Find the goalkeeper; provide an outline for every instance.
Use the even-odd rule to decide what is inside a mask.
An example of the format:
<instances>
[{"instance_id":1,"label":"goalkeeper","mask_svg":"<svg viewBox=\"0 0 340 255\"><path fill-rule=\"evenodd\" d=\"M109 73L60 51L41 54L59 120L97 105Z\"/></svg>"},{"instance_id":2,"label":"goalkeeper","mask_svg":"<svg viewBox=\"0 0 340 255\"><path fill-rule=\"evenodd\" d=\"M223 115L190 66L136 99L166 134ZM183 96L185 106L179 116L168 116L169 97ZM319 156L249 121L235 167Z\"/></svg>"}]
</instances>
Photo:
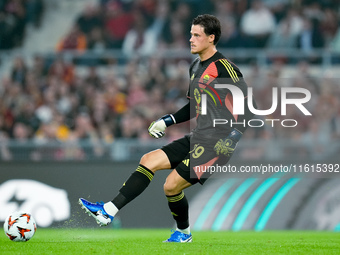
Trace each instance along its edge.
<instances>
[{"instance_id":1,"label":"goalkeeper","mask_svg":"<svg viewBox=\"0 0 340 255\"><path fill-rule=\"evenodd\" d=\"M248 120L253 116L246 105L247 86L238 67L228 60L215 48L221 34L220 21L214 16L205 14L197 16L192 22L190 44L192 54L198 54L198 58L194 60L190 67L189 73L191 78L187 95L189 102L175 113L166 115L150 124L149 131L150 135L156 138L160 138L165 135L166 128L172 125L190 120L192 118L196 118L197 126L191 133L161 148L143 155L137 168L124 184L115 198L107 203L92 203L81 198L79 202L84 210L96 219L97 223L101 225L109 224L118 211L144 191L152 180L155 172L159 170L173 169L166 179L164 186L165 195L168 201L169 208L178 227L165 242L192 242L192 236L190 230L188 213L189 205L183 190L197 183L203 184L210 177L210 173L197 171L197 166L225 165L232 155L239 140L246 129ZM214 89L216 83L233 85L242 90L245 111L242 116L233 115L233 98L231 92L227 89ZM220 119L227 120L234 125L220 125L214 126L214 119Z\"/></svg>"}]
</instances>

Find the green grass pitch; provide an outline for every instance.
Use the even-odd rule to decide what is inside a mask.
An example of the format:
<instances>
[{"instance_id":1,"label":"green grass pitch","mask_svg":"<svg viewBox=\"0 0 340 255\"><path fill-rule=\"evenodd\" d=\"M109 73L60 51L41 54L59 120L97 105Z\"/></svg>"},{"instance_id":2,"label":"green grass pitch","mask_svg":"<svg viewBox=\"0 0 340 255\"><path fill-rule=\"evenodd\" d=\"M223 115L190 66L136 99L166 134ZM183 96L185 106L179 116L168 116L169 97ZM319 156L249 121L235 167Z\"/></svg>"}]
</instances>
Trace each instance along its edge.
<instances>
[{"instance_id":1,"label":"green grass pitch","mask_svg":"<svg viewBox=\"0 0 340 255\"><path fill-rule=\"evenodd\" d=\"M286 231L242 232L213 232L209 231L193 232L193 243L162 243L163 240L168 238L170 234L170 230L160 229L121 229L116 230L108 228L99 228L97 229L38 229L33 238L27 242L14 242L9 240L3 232L0 236L0 254L11 254L15 255L26 254L58 254L62 255L69 254L127 254L131 255L148 254L154 255L159 254L168 254L172 255L183 254L265 254L340 254L340 233L336 232Z\"/></svg>"}]
</instances>

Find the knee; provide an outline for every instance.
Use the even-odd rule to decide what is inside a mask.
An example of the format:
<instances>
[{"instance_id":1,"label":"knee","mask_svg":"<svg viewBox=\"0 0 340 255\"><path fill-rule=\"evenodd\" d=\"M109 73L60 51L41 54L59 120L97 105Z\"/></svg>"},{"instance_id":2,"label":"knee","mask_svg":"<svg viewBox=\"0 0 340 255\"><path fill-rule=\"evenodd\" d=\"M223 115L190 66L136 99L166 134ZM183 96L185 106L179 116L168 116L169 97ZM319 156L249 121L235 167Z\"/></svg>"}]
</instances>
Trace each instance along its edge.
<instances>
[{"instance_id":1,"label":"knee","mask_svg":"<svg viewBox=\"0 0 340 255\"><path fill-rule=\"evenodd\" d=\"M141 164L145 166L152 160L152 156L151 152L145 154L141 157L140 161L140 165Z\"/></svg>"},{"instance_id":2,"label":"knee","mask_svg":"<svg viewBox=\"0 0 340 255\"><path fill-rule=\"evenodd\" d=\"M147 153L142 156L140 160L140 164L146 167L151 171L155 173L156 171L160 169L158 159L157 161L157 156L154 151Z\"/></svg>"},{"instance_id":3,"label":"knee","mask_svg":"<svg viewBox=\"0 0 340 255\"><path fill-rule=\"evenodd\" d=\"M176 182L173 181L168 178L167 178L165 182L163 187L165 195L170 196L176 195L180 193L181 191L178 186Z\"/></svg>"},{"instance_id":4,"label":"knee","mask_svg":"<svg viewBox=\"0 0 340 255\"><path fill-rule=\"evenodd\" d=\"M148 153L145 154L141 157L140 164L148 168L150 171L155 172L158 170L167 169L168 169L171 167L170 162L167 156L162 150L158 149L159 150L152 151Z\"/></svg>"}]
</instances>

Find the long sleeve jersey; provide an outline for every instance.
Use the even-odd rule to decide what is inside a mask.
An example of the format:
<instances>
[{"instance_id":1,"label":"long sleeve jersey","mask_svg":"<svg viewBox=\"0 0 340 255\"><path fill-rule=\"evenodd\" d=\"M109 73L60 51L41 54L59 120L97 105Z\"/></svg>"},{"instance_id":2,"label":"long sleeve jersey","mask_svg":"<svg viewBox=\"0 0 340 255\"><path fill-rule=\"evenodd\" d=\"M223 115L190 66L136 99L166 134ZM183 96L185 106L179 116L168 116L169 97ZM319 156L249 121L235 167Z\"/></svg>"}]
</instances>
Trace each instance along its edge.
<instances>
[{"instance_id":1,"label":"long sleeve jersey","mask_svg":"<svg viewBox=\"0 0 340 255\"><path fill-rule=\"evenodd\" d=\"M212 57L204 61L200 61L197 57L191 65L189 70L190 78L189 88L187 94L189 103L176 113L174 115L177 123L196 117L197 125L193 132L194 134L205 137L213 136L217 135L226 136L235 128L243 133L246 129L248 125L248 121L254 116L249 110L247 102L247 85L244 80L243 76L238 67L223 56L220 52L216 52ZM240 115L233 114L233 96L231 91L226 88L216 88L215 84L225 84L235 86L241 90L243 95L244 114ZM253 106L256 107L254 101Z\"/></svg>"}]
</instances>

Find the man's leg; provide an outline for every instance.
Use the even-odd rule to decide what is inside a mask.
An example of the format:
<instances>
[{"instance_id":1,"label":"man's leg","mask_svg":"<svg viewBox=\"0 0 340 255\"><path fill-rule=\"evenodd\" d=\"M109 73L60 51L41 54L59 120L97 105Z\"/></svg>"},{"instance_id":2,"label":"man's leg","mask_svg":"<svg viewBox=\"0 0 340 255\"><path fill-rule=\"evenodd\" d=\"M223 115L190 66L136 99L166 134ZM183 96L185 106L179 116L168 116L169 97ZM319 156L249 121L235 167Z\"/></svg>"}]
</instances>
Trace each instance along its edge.
<instances>
[{"instance_id":1,"label":"man's leg","mask_svg":"<svg viewBox=\"0 0 340 255\"><path fill-rule=\"evenodd\" d=\"M144 191L153 179L154 174L157 170L170 169L171 166L167 155L160 149L153 151L146 154L141 158L139 165L136 170L128 179L123 185L123 186L119 191L118 195L111 201L119 211L123 207L128 203L134 199ZM115 211L112 213L116 213Z\"/></svg>"},{"instance_id":2,"label":"man's leg","mask_svg":"<svg viewBox=\"0 0 340 255\"><path fill-rule=\"evenodd\" d=\"M164 191L167 198L169 207L174 219L175 219L177 226L177 231L165 242L191 242L192 239L190 231L189 222L189 207L188 202L184 194L183 190L186 188L191 186L192 184L187 181L182 177L180 176L176 170L173 170L167 178L164 187ZM186 235L176 233L178 231Z\"/></svg>"},{"instance_id":3,"label":"man's leg","mask_svg":"<svg viewBox=\"0 0 340 255\"><path fill-rule=\"evenodd\" d=\"M102 205L98 203L94 204L85 200L86 199L80 199L79 202L86 211L97 220L98 224L102 225L106 225L110 223L118 211L142 193L147 187L153 179L154 174L157 170L170 169L171 167L170 161L164 151L160 149L153 151L146 154L141 158L140 163L135 172L133 172L126 182L125 182L117 195L113 200Z\"/></svg>"}]
</instances>

